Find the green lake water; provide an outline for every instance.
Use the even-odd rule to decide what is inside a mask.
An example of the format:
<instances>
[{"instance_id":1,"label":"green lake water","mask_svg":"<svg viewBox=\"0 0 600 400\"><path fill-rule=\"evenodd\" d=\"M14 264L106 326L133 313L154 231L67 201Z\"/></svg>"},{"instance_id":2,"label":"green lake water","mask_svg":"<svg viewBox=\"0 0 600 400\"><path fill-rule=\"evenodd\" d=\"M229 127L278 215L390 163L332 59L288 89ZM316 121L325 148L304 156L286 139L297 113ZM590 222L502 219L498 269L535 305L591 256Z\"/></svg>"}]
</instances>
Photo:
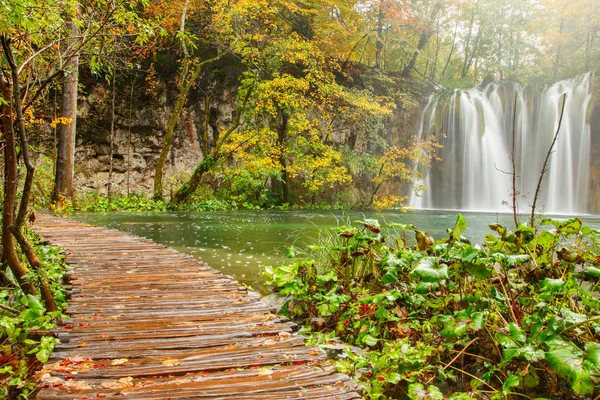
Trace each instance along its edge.
<instances>
[{"instance_id":1,"label":"green lake water","mask_svg":"<svg viewBox=\"0 0 600 400\"><path fill-rule=\"evenodd\" d=\"M259 290L263 289L260 267L264 265L275 265L286 262L285 249L291 245L300 248L313 240L319 230L345 224L349 221L366 218L377 218L381 223L392 222L415 225L418 229L426 231L436 239L447 237L446 229L454 226L457 212L443 211L379 212L360 213L356 212L316 211L225 211L221 212L111 213L74 213L72 217L83 222L117 229L150 239L207 262L211 266ZM512 214L500 214L463 212L468 224L465 236L476 242L481 242L485 233L490 232L488 225L497 222L512 228ZM600 215L582 218L586 224L600 229Z\"/></svg>"}]
</instances>

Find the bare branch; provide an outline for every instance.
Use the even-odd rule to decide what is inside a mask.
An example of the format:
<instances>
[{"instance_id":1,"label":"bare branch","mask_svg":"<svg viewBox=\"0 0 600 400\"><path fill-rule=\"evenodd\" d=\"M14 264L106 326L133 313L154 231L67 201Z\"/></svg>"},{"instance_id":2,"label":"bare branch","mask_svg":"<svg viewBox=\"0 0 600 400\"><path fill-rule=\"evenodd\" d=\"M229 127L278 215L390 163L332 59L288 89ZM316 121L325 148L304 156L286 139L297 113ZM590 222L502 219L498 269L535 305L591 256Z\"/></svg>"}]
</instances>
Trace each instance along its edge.
<instances>
[{"instance_id":1,"label":"bare branch","mask_svg":"<svg viewBox=\"0 0 600 400\"><path fill-rule=\"evenodd\" d=\"M550 156L554 151L554 147L556 143L558 136L562 123L567 94L565 93L563 96L563 100L560 115L558 126L549 149L547 153L541 170L540 175L538 182L533 200L532 209L530 219L530 225L533 226L534 222L535 213L536 205L544 176L546 171L548 167L548 163Z\"/></svg>"}]
</instances>

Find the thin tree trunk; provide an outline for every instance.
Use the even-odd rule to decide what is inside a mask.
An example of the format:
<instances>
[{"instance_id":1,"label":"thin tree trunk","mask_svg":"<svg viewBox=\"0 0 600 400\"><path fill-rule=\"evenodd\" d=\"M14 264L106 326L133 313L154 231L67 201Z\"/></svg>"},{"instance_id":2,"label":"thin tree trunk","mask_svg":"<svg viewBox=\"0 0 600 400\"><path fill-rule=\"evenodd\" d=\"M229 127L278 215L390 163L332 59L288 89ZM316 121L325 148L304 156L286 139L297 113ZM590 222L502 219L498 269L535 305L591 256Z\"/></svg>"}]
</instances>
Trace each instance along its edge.
<instances>
[{"instance_id":1,"label":"thin tree trunk","mask_svg":"<svg viewBox=\"0 0 600 400\"><path fill-rule=\"evenodd\" d=\"M414 67L416 63L418 56L423 48L427 45L429 38L429 32L425 31L421 33L417 47L414 51L412 56L408 63L405 66L402 71L402 76L408 76Z\"/></svg>"},{"instance_id":2,"label":"thin tree trunk","mask_svg":"<svg viewBox=\"0 0 600 400\"><path fill-rule=\"evenodd\" d=\"M560 40L557 48L556 55L554 63L554 74L556 75L558 74L558 70L560 59L561 51L561 47ZM559 32L559 40L561 39L560 37L562 34L564 27L564 18L562 18L560 23Z\"/></svg>"},{"instance_id":3,"label":"thin tree trunk","mask_svg":"<svg viewBox=\"0 0 600 400\"><path fill-rule=\"evenodd\" d=\"M564 112L567 94L565 93L562 98L563 98L558 126L553 138L553 140L549 148L543 163L536 189L531 208L530 224L533 228L535 213L536 205L539 195L544 176L547 170L550 156L552 153L557 140L558 136L562 123Z\"/></svg>"},{"instance_id":4,"label":"thin tree trunk","mask_svg":"<svg viewBox=\"0 0 600 400\"><path fill-rule=\"evenodd\" d=\"M60 124L58 132L58 142L55 183L52 195L52 202L57 203L64 200L72 201L74 196L74 189L73 185L74 173L75 142L77 103L78 95L77 91L78 87L79 54L77 53L67 61L65 76L63 82L62 107L61 116L70 119L70 124ZM69 46L74 46L79 34L79 29L77 23L73 18L69 23L70 37L69 42Z\"/></svg>"},{"instance_id":5,"label":"thin tree trunk","mask_svg":"<svg viewBox=\"0 0 600 400\"><path fill-rule=\"evenodd\" d=\"M163 139L163 143L157 164L155 169L154 184L154 200L161 200L163 196L163 184L162 186L164 168L171 146L174 135L175 128L179 119L179 117L187 99L188 94L191 88L196 82L204 66L209 63L219 60L227 52L223 52L215 57L201 62L196 65L191 75L188 76L182 84L175 106L168 120L165 135Z\"/></svg>"},{"instance_id":6,"label":"thin tree trunk","mask_svg":"<svg viewBox=\"0 0 600 400\"><path fill-rule=\"evenodd\" d=\"M511 155L511 165L512 169L511 173L512 193L512 200L513 218L515 225L515 229L518 229L519 225L518 220L517 199L518 193L516 187L516 166L515 162L516 146L516 124L517 106L518 92L515 92L513 107L512 132Z\"/></svg>"},{"instance_id":7,"label":"thin tree trunk","mask_svg":"<svg viewBox=\"0 0 600 400\"><path fill-rule=\"evenodd\" d=\"M209 139L208 130L210 126L210 109L211 105L209 95L205 99L205 111L203 131L202 156L208 155L209 147Z\"/></svg>"},{"instance_id":8,"label":"thin tree trunk","mask_svg":"<svg viewBox=\"0 0 600 400\"><path fill-rule=\"evenodd\" d=\"M14 212L16 200L17 184L17 161L14 131L13 126L11 100L9 103L2 106L2 129L4 136L4 153L5 171L4 194L2 225L2 244L3 254L17 282L25 294L35 294L37 290L24 278L28 271L20 262L16 254L13 237L10 228L13 224L14 220ZM10 100L12 96L10 85L5 79L2 73L0 75L0 88L4 99Z\"/></svg>"},{"instance_id":9,"label":"thin tree trunk","mask_svg":"<svg viewBox=\"0 0 600 400\"><path fill-rule=\"evenodd\" d=\"M204 155L202 161L198 164L189 180L179 187L171 200L175 204L180 204L186 201L190 195L194 193L201 181L203 175L213 169L217 163L224 155L221 151L222 146L241 124L242 111L246 105L253 91L253 87L248 89L243 101L238 105L235 122L229 128L229 129L220 136L210 154Z\"/></svg>"},{"instance_id":10,"label":"thin tree trunk","mask_svg":"<svg viewBox=\"0 0 600 400\"><path fill-rule=\"evenodd\" d=\"M383 8L382 1L380 1L378 7L378 12L376 33L377 37L376 38L376 43L375 66L376 69L382 69L383 65L382 55L383 53L383 26L384 12Z\"/></svg>"},{"instance_id":11,"label":"thin tree trunk","mask_svg":"<svg viewBox=\"0 0 600 400\"><path fill-rule=\"evenodd\" d=\"M281 200L282 204L289 204L290 200L289 191L289 175L287 169L287 161L285 155L284 149L285 143L287 137L288 125L288 117L285 112L281 111L282 122L278 131L278 141L280 148L280 155L279 160L282 170L282 195Z\"/></svg>"},{"instance_id":12,"label":"thin tree trunk","mask_svg":"<svg viewBox=\"0 0 600 400\"><path fill-rule=\"evenodd\" d=\"M112 90L111 109L111 119L109 145L109 168L107 188L107 195L110 201L112 198L112 183L114 164L113 153L114 155L114 147L115 125L115 108L116 86L116 68L113 68Z\"/></svg>"},{"instance_id":13,"label":"thin tree trunk","mask_svg":"<svg viewBox=\"0 0 600 400\"><path fill-rule=\"evenodd\" d=\"M135 74L131 82L130 96L129 113L129 119L127 141L127 181L126 188L128 198L130 195L130 182L131 160L131 149L132 145L131 138L131 128L133 124L132 112L133 104L134 89L135 79Z\"/></svg>"},{"instance_id":14,"label":"thin tree trunk","mask_svg":"<svg viewBox=\"0 0 600 400\"><path fill-rule=\"evenodd\" d=\"M473 9L472 11L471 17L470 21L468 34L465 46L465 57L461 74L461 78L464 78L466 75L468 62L470 54L470 50L469 48L471 40L474 21L475 13Z\"/></svg>"},{"instance_id":15,"label":"thin tree trunk","mask_svg":"<svg viewBox=\"0 0 600 400\"><path fill-rule=\"evenodd\" d=\"M13 102L16 115L16 119L21 145L21 151L26 169L26 175L18 212L14 225L9 226L9 229L15 238L31 266L39 275L41 293L47 310L51 312L58 310L50 287L47 280L45 273L40 272L44 267L36 255L31 244L22 232L22 229L25 223L33 181L35 169L31 160L23 115L20 86L20 81L17 67L10 48L10 43L2 36L2 45L8 62L11 68L11 72L13 83Z\"/></svg>"},{"instance_id":16,"label":"thin tree trunk","mask_svg":"<svg viewBox=\"0 0 600 400\"><path fill-rule=\"evenodd\" d=\"M454 51L456 46L456 39L458 31L458 22L457 20L455 27L453 38L452 47L451 45L450 51L446 60L446 62L442 71L440 75L440 77L439 81L442 81L443 78L449 65Z\"/></svg>"}]
</instances>

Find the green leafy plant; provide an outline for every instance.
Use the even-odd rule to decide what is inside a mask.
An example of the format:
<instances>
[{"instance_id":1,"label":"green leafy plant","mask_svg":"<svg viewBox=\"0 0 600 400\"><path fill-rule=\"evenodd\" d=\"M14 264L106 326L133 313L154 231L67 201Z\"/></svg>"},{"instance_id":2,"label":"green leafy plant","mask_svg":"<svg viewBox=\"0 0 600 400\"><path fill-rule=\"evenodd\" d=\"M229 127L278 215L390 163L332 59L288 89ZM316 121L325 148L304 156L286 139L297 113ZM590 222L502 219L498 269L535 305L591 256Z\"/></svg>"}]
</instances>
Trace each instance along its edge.
<instances>
[{"instance_id":1,"label":"green leafy plant","mask_svg":"<svg viewBox=\"0 0 600 400\"><path fill-rule=\"evenodd\" d=\"M303 258L289 265L265 268L265 273L276 291L290 298L280 312L300 321L311 340L327 347L343 341L347 345L336 363L339 370L351 375L365 387L368 399L410 398L414 399L459 398L573 398L599 394L600 385L600 344L598 340L600 318L598 294L600 263L599 232L583 225L578 218L563 220L543 219L540 230L521 224L514 232L495 223L481 245L472 244L462 236L467 222L459 215L447 238L436 241L411 225L389 224L385 229L375 220L363 220L322 235L326 240L309 247Z\"/></svg>"},{"instance_id":2,"label":"green leafy plant","mask_svg":"<svg viewBox=\"0 0 600 400\"><path fill-rule=\"evenodd\" d=\"M35 387L34 372L44 363L48 360L54 347L58 340L51 335L51 329L55 327L54 321L62 317L62 310L66 303L66 293L62 287L62 278L66 270L63 253L58 248L37 243L35 247L36 254L45 266L44 270L39 272L45 274L55 298L59 310L55 312L47 312L44 304L38 297L25 295L17 287L10 285L12 278L9 274L5 275L8 281L0 289L0 357L0 398L29 398ZM32 275L29 279L40 279Z\"/></svg>"}]
</instances>

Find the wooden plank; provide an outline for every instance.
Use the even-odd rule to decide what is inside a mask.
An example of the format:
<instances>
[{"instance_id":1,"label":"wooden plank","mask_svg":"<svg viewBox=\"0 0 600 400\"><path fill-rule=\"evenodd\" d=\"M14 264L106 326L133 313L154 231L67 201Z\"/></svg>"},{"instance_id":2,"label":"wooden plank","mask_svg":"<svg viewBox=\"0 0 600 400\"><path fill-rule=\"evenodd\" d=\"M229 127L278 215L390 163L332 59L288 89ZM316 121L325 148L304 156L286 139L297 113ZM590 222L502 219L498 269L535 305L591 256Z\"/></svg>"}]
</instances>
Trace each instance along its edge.
<instances>
[{"instance_id":1,"label":"wooden plank","mask_svg":"<svg viewBox=\"0 0 600 400\"><path fill-rule=\"evenodd\" d=\"M62 322L59 336L61 343L57 345L50 361L40 373L38 400L110 398L150 399L360 399L359 388L345 375L337 374L319 349L305 346L302 338L293 333L294 323L273 314L272 310L244 287L201 262L160 244L112 229L99 228L47 215L39 215L34 228L47 239L66 250L68 262L74 269L68 274L71 318Z\"/></svg>"}]
</instances>

